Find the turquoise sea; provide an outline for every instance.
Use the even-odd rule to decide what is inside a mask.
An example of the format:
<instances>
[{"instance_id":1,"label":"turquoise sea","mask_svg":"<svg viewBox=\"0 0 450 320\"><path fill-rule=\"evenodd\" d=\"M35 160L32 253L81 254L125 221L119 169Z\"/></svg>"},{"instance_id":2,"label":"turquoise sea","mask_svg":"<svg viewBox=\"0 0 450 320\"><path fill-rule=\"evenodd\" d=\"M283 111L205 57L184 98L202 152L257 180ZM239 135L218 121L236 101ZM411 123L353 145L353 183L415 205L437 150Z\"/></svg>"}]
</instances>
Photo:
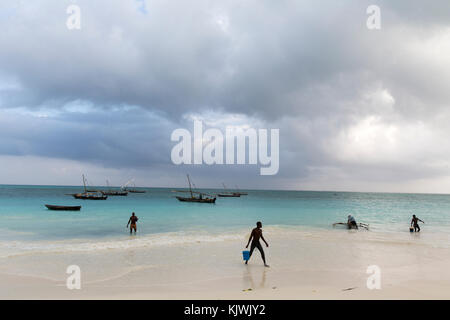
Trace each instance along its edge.
<instances>
[{"instance_id":1,"label":"turquoise sea","mask_svg":"<svg viewBox=\"0 0 450 320\"><path fill-rule=\"evenodd\" d=\"M317 228L322 229L332 229L332 222L345 221L348 214L353 214L358 221L370 224L370 232L408 233L411 215L415 214L427 223L421 228L424 233L450 234L450 195L334 192L245 190L249 195L238 198L218 198L216 204L180 203L171 189L159 188L147 188L144 194L130 194L126 197L110 197L105 201L77 200L65 194L80 192L81 187L35 186L20 186L2 185L0 189L0 241L4 243L15 241L34 242L68 240L108 240L127 236L128 232L125 226L132 211L139 217L138 228L138 237L156 234L167 234L185 232L207 232L213 234L218 234L252 228L256 221L262 221L264 226ZM81 212L67 212L49 211L43 204L70 205L82 205ZM221 190L204 190L209 193L215 193Z\"/></svg>"}]
</instances>

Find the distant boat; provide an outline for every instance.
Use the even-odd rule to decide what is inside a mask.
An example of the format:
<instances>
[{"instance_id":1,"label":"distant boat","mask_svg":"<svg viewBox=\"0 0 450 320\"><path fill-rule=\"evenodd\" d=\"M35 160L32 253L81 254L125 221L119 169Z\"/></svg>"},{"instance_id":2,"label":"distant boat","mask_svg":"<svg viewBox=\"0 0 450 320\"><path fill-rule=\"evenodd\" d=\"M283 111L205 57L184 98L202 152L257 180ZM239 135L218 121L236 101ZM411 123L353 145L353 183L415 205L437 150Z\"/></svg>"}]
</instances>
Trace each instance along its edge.
<instances>
[{"instance_id":1,"label":"distant boat","mask_svg":"<svg viewBox=\"0 0 450 320\"><path fill-rule=\"evenodd\" d=\"M82 206L66 206L54 205L50 205L46 204L45 206L50 210L63 211L80 211L81 207Z\"/></svg>"},{"instance_id":2,"label":"distant boat","mask_svg":"<svg viewBox=\"0 0 450 320\"><path fill-rule=\"evenodd\" d=\"M126 189L128 192L133 193L146 193L146 191L144 190L130 189Z\"/></svg>"},{"instance_id":3,"label":"distant boat","mask_svg":"<svg viewBox=\"0 0 450 320\"><path fill-rule=\"evenodd\" d=\"M126 196L128 195L128 191L124 190L114 190L109 187L109 182L110 181L106 180L107 184L107 186L109 189L105 191L100 191L103 195L112 196Z\"/></svg>"},{"instance_id":4,"label":"distant boat","mask_svg":"<svg viewBox=\"0 0 450 320\"><path fill-rule=\"evenodd\" d=\"M73 197L77 199L86 200L105 200L109 197L100 192L85 192L83 193L73 194Z\"/></svg>"},{"instance_id":5,"label":"distant boat","mask_svg":"<svg viewBox=\"0 0 450 320\"><path fill-rule=\"evenodd\" d=\"M100 192L104 195L111 196L126 196L128 195L128 191L114 190L109 190L107 191L102 191Z\"/></svg>"},{"instance_id":6,"label":"distant boat","mask_svg":"<svg viewBox=\"0 0 450 320\"><path fill-rule=\"evenodd\" d=\"M238 193L240 196L247 195L249 194L245 192L241 192L236 184L236 188L237 192L235 193Z\"/></svg>"},{"instance_id":7,"label":"distant boat","mask_svg":"<svg viewBox=\"0 0 450 320\"><path fill-rule=\"evenodd\" d=\"M182 202L187 202L208 203L215 203L217 197L213 197L205 193L198 192L192 191L192 189L189 175L187 175L187 177L189 185L189 191L174 191L177 192L188 192L190 193L190 197L186 197L176 196L177 199ZM194 194L198 194L198 196L194 196ZM205 195L208 197L203 197Z\"/></svg>"},{"instance_id":8,"label":"distant boat","mask_svg":"<svg viewBox=\"0 0 450 320\"><path fill-rule=\"evenodd\" d=\"M219 193L218 196L221 197L240 197L240 194L236 192L228 192L225 190L227 190L225 185L223 182L223 185L225 192L223 193Z\"/></svg>"},{"instance_id":9,"label":"distant boat","mask_svg":"<svg viewBox=\"0 0 450 320\"><path fill-rule=\"evenodd\" d=\"M133 188L130 188L126 187L127 184L128 186L128 182L123 189L124 190L128 191L130 193L146 193L146 191L144 190L140 190L136 189L136 186L133 182Z\"/></svg>"},{"instance_id":10,"label":"distant boat","mask_svg":"<svg viewBox=\"0 0 450 320\"><path fill-rule=\"evenodd\" d=\"M106 200L108 197L102 193L100 192L88 192L86 188L86 182L84 174L82 175L83 179L84 191L83 193L71 194L74 198L78 199L87 200Z\"/></svg>"}]
</instances>

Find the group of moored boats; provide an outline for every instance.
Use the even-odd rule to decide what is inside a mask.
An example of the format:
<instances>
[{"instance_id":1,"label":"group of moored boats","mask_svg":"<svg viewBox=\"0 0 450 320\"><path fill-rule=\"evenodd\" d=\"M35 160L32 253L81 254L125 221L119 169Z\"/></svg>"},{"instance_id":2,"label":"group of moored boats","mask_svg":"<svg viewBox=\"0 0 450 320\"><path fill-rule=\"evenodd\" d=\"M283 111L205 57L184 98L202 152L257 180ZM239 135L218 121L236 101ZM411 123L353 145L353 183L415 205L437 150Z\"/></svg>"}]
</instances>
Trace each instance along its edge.
<instances>
[{"instance_id":1,"label":"group of moored boats","mask_svg":"<svg viewBox=\"0 0 450 320\"><path fill-rule=\"evenodd\" d=\"M189 187L189 191L183 190L175 190L172 192L183 192L188 193L191 195L188 197L176 196L177 199L182 202L186 202L207 203L215 203L217 197L238 197L248 195L248 193L238 191L232 192L227 191L226 187L223 183L224 188L224 192L213 195L202 192L194 191L192 189L192 185L188 174L187 177Z\"/></svg>"},{"instance_id":2,"label":"group of moored boats","mask_svg":"<svg viewBox=\"0 0 450 320\"><path fill-rule=\"evenodd\" d=\"M131 180L128 182L118 190L111 189L109 185L109 181L107 179L107 190L102 190L88 189L86 185L86 179L83 173L82 177L83 179L84 192L71 194L67 194L72 196L76 199L85 200L107 200L108 196L126 196L130 193L145 193L145 190L140 190L136 189L135 183L133 189L127 186L133 181ZM81 206L70 206L54 205L50 205L46 204L45 206L50 210L65 211L80 211Z\"/></svg>"},{"instance_id":3,"label":"group of moored boats","mask_svg":"<svg viewBox=\"0 0 450 320\"><path fill-rule=\"evenodd\" d=\"M106 200L110 196L126 196L130 193L144 193L147 191L136 189L135 184L133 188L127 186L132 182L130 181L118 190L110 189L109 182L107 179L107 190L98 190L87 187L86 179L84 175L82 175L83 180L84 192L72 194L67 194L72 196L76 199L87 200ZM176 196L177 199L182 202L211 203L215 203L218 196L219 197L239 197L248 195L248 193L239 191L238 187L236 185L236 191L228 191L225 185L223 183L224 191L213 195L204 192L194 191L188 174L187 178L189 186L189 190L175 190L172 192L180 192L189 193L190 196L185 197L181 196ZM67 211L79 211L82 206L72 206L50 205L46 204L45 206L50 210Z\"/></svg>"},{"instance_id":4,"label":"group of moored boats","mask_svg":"<svg viewBox=\"0 0 450 320\"><path fill-rule=\"evenodd\" d=\"M81 193L71 194L74 198L78 199L87 200L106 200L110 196L126 196L130 193L145 193L145 190L140 190L136 189L135 184L133 188L128 187L132 180L128 182L118 190L113 189L109 186L109 182L107 179L107 190L102 190L88 189L86 186L86 180L83 174L83 180L84 192Z\"/></svg>"}]
</instances>

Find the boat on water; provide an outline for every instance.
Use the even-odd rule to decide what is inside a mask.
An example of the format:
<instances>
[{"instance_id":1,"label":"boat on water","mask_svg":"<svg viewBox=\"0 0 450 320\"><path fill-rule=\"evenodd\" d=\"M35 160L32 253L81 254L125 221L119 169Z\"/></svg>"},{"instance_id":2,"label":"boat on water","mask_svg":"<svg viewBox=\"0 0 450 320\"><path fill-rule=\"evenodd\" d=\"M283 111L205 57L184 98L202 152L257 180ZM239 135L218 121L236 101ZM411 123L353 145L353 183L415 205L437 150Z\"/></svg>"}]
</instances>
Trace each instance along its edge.
<instances>
[{"instance_id":1,"label":"boat on water","mask_svg":"<svg viewBox=\"0 0 450 320\"><path fill-rule=\"evenodd\" d=\"M224 183L222 184L224 188L224 192L222 193L216 194L220 197L240 197L241 194L236 192L228 192L226 187Z\"/></svg>"},{"instance_id":2,"label":"boat on water","mask_svg":"<svg viewBox=\"0 0 450 320\"><path fill-rule=\"evenodd\" d=\"M111 196L126 196L128 195L128 191L117 190L108 190L106 191L102 191L100 192L104 195Z\"/></svg>"},{"instance_id":3,"label":"boat on water","mask_svg":"<svg viewBox=\"0 0 450 320\"><path fill-rule=\"evenodd\" d=\"M109 185L109 181L107 180L106 179L108 190L104 191L100 191L103 195L110 196L126 196L128 195L128 191L122 189L118 190L111 189Z\"/></svg>"},{"instance_id":4,"label":"boat on water","mask_svg":"<svg viewBox=\"0 0 450 320\"><path fill-rule=\"evenodd\" d=\"M136 185L134 184L133 183L133 188L129 188L126 186L130 183L128 182L123 189L124 190L130 193L147 193L145 192L147 191L143 190L136 189Z\"/></svg>"},{"instance_id":5,"label":"boat on water","mask_svg":"<svg viewBox=\"0 0 450 320\"><path fill-rule=\"evenodd\" d=\"M237 185L236 184L236 188L237 192L235 192L241 196L245 196L249 194L245 192L241 192Z\"/></svg>"},{"instance_id":6,"label":"boat on water","mask_svg":"<svg viewBox=\"0 0 450 320\"><path fill-rule=\"evenodd\" d=\"M214 198L210 198L192 197L184 197L176 196L177 199L182 202L191 202L208 203L215 203L216 199L214 196Z\"/></svg>"},{"instance_id":7,"label":"boat on water","mask_svg":"<svg viewBox=\"0 0 450 320\"><path fill-rule=\"evenodd\" d=\"M344 226L348 229L353 229L358 228L349 225L349 223L337 222L332 224L333 227L340 226ZM357 223L356 225L360 228L365 228L363 229L369 230L369 224L363 223Z\"/></svg>"},{"instance_id":8,"label":"boat on water","mask_svg":"<svg viewBox=\"0 0 450 320\"><path fill-rule=\"evenodd\" d=\"M105 200L109 197L100 192L85 192L83 193L73 194L73 197L77 199L86 200Z\"/></svg>"},{"instance_id":9,"label":"boat on water","mask_svg":"<svg viewBox=\"0 0 450 320\"><path fill-rule=\"evenodd\" d=\"M187 175L188 182L189 186L189 191L173 191L176 192L188 192L190 193L190 197L186 197L176 196L177 199L182 202L186 202L207 203L215 203L216 199L216 197L209 195L205 193L193 191L192 188L189 175ZM199 195L197 196L194 195Z\"/></svg>"},{"instance_id":10,"label":"boat on water","mask_svg":"<svg viewBox=\"0 0 450 320\"><path fill-rule=\"evenodd\" d=\"M217 195L220 197L240 197L240 194L238 193L221 193Z\"/></svg>"},{"instance_id":11,"label":"boat on water","mask_svg":"<svg viewBox=\"0 0 450 320\"><path fill-rule=\"evenodd\" d=\"M146 191L144 190L130 189L125 189L130 193L146 193Z\"/></svg>"},{"instance_id":12,"label":"boat on water","mask_svg":"<svg viewBox=\"0 0 450 320\"><path fill-rule=\"evenodd\" d=\"M88 200L105 200L109 197L108 196L103 194L103 193L98 191L94 192L88 192L86 186L86 180L84 174L82 176L83 178L84 192L81 193L71 194L75 199Z\"/></svg>"},{"instance_id":13,"label":"boat on water","mask_svg":"<svg viewBox=\"0 0 450 320\"><path fill-rule=\"evenodd\" d=\"M82 206L67 206L55 205L51 205L45 204L45 205L49 210L64 211L80 211L81 207Z\"/></svg>"}]
</instances>

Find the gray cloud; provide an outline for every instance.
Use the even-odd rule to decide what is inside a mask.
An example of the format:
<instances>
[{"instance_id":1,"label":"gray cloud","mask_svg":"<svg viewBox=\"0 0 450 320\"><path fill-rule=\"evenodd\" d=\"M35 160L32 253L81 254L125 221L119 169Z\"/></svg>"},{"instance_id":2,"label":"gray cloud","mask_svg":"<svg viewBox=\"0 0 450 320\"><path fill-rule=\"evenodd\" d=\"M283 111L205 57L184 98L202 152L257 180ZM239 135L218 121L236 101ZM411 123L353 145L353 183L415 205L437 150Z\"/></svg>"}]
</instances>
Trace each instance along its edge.
<instances>
[{"instance_id":1,"label":"gray cloud","mask_svg":"<svg viewBox=\"0 0 450 320\"><path fill-rule=\"evenodd\" d=\"M37 1L18 5L6 0L0 8L6 18L0 21L0 105L2 109L0 154L74 160L109 168L133 168L157 171L161 181L174 181L167 169L179 173L193 170L203 184L211 183L210 176L215 173L218 179L231 178L249 186L284 187L339 188L338 180L344 188L356 188L383 180L386 188L408 182L444 179L449 175L447 160L450 152L446 141L450 92L447 88L450 77L450 3L441 0L426 4L421 1L378 1L382 16L382 30L372 31L366 28L366 9L373 1L238 1L214 2L203 0L188 2L147 1L79 1L82 14L82 30L69 32L65 25L68 1ZM280 171L277 176L266 179L256 176L254 168L200 167L172 167L169 160L171 146L170 133L174 128L191 126L185 117L190 114L212 115L218 119L240 113L248 123L280 129Z\"/></svg>"}]
</instances>

